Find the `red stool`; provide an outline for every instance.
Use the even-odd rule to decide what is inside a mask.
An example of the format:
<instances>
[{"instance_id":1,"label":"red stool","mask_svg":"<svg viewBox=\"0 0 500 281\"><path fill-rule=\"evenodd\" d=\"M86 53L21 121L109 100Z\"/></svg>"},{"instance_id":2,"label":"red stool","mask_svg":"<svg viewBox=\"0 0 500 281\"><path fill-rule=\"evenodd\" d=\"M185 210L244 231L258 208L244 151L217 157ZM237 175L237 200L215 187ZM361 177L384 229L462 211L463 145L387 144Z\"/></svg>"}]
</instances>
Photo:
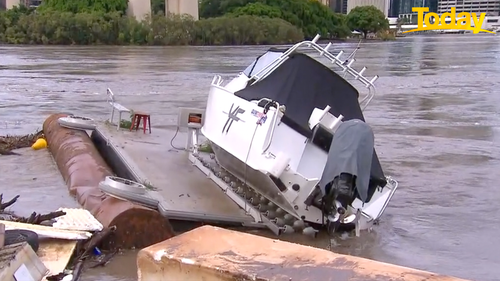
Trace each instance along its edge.
<instances>
[{"instance_id":1,"label":"red stool","mask_svg":"<svg viewBox=\"0 0 500 281\"><path fill-rule=\"evenodd\" d=\"M146 113L138 112L134 112L133 118L132 119L132 123L130 129L131 132L135 125L135 130L137 131L140 125L141 119L143 120L143 132L145 135L146 131L146 123L148 124L149 128L149 132L151 135L151 130L150 115Z\"/></svg>"}]
</instances>

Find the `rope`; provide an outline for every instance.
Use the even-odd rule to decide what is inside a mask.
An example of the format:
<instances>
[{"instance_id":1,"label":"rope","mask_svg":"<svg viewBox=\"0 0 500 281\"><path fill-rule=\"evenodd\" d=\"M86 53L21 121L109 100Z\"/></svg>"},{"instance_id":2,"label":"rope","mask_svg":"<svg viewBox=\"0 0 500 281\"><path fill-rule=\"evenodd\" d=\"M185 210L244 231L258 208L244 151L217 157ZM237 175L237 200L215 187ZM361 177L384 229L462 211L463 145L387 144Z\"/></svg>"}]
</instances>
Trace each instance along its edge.
<instances>
[{"instance_id":1,"label":"rope","mask_svg":"<svg viewBox=\"0 0 500 281\"><path fill-rule=\"evenodd\" d=\"M244 182L245 188L247 185L247 169L248 165L247 164L250 153L254 139L256 132L259 126L259 123L257 123L254 130L250 143L245 160L244 165L245 163L244 174ZM247 200L244 200L245 204L245 212L247 208ZM245 191L245 196L247 195Z\"/></svg>"}]
</instances>

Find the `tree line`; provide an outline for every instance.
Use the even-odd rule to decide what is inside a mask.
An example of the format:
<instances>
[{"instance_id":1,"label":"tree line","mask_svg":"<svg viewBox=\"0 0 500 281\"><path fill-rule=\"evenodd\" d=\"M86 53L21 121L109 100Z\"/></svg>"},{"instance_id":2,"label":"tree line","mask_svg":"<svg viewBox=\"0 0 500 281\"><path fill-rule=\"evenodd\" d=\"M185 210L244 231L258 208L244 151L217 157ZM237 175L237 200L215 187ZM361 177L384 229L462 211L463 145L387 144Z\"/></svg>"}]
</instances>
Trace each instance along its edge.
<instances>
[{"instance_id":1,"label":"tree line","mask_svg":"<svg viewBox=\"0 0 500 281\"><path fill-rule=\"evenodd\" d=\"M389 28L389 23L383 12L379 10L374 6L358 6L351 10L348 15L333 12L330 8L324 5L320 1L310 0L200 0L200 16L203 18L211 18L226 15L238 16L245 15L253 15L263 17L276 18L280 18L289 22L302 30L306 38L310 39L319 34L324 38L344 38L351 35L353 30L357 30L363 33L364 37L369 33L375 33L387 31Z\"/></svg>"},{"instance_id":2,"label":"tree line","mask_svg":"<svg viewBox=\"0 0 500 281\"><path fill-rule=\"evenodd\" d=\"M83 45L98 44L123 45L244 45L269 44L289 44L301 40L304 36L300 29L283 20L252 16L232 17L219 17L195 21L192 17L185 15L171 15L165 16L161 13L149 16L143 21L137 21L134 17L125 16L120 12L114 12L104 13L99 11L74 13L49 10L41 12L32 10L22 7L0 13L0 43L9 44Z\"/></svg>"},{"instance_id":3,"label":"tree line","mask_svg":"<svg viewBox=\"0 0 500 281\"><path fill-rule=\"evenodd\" d=\"M383 30L387 21L383 15L381 21L376 9L361 9L363 13L353 13L358 16L337 14L317 1L299 0L200 0L200 20L196 21L188 15L164 15L164 0L152 0L153 13L141 22L126 15L128 0L44 0L42 5L36 9L27 8L22 6L6 11L0 12L0 43L9 44L71 44L86 45L90 44L139 45L242 45L265 44L287 44L314 37L318 32L324 38L344 38L351 34L351 29L356 28L365 33Z\"/></svg>"}]
</instances>

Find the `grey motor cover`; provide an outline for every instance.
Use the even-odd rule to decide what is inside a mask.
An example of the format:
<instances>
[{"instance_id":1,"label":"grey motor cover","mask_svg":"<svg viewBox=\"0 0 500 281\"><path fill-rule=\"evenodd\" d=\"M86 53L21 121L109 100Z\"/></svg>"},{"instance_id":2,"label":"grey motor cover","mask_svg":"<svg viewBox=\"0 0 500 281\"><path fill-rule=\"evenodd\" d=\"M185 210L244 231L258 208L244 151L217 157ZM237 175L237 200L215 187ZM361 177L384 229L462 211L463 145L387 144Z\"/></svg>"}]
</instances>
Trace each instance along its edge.
<instances>
[{"instance_id":1,"label":"grey motor cover","mask_svg":"<svg viewBox=\"0 0 500 281\"><path fill-rule=\"evenodd\" d=\"M328 155L327 162L320 181L319 186L324 196L326 194L325 189L326 185L333 181L335 177L340 176L341 173L347 173L357 177L355 184L360 199L365 202L368 196L368 191L373 153L374 149L374 135L370 126L361 120L357 119L352 119L341 123L334 135Z\"/></svg>"}]
</instances>

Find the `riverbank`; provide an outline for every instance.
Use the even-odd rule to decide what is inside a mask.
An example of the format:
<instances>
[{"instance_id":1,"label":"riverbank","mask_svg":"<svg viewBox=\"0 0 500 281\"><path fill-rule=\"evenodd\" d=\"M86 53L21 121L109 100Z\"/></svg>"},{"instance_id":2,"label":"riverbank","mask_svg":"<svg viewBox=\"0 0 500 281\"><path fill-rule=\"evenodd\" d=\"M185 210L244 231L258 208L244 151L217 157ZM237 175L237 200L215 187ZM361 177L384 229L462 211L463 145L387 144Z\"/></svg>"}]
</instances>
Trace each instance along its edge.
<instances>
[{"instance_id":1,"label":"riverbank","mask_svg":"<svg viewBox=\"0 0 500 281\"><path fill-rule=\"evenodd\" d=\"M224 17L204 19L196 21L192 17L172 15L166 16L160 14L152 16L141 22L136 21L133 17L123 16L119 13L76 13L47 11L40 13L19 10L15 11L0 12L0 43L11 44L52 45L250 45L287 44L299 41L304 38L302 31L288 22L281 19L252 16Z\"/></svg>"}]
</instances>

